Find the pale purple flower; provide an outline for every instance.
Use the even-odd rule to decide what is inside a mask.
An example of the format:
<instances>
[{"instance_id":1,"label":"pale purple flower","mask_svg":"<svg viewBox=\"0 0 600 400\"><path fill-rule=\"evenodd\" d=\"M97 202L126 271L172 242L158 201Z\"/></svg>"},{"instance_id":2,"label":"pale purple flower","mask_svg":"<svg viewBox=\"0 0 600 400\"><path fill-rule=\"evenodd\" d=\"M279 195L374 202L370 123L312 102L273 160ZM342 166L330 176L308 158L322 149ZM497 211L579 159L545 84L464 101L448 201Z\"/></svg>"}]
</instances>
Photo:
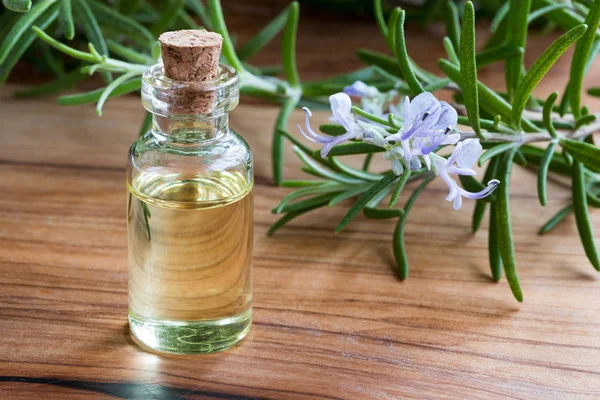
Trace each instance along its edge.
<instances>
[{"instance_id":1,"label":"pale purple flower","mask_svg":"<svg viewBox=\"0 0 600 400\"><path fill-rule=\"evenodd\" d=\"M451 133L456 127L458 118L456 110L447 103L438 101L430 92L423 92L411 100L406 96L402 109L403 121L403 127L398 133L387 136L386 141L398 143L403 147L405 160L413 170L421 167L420 157L425 163L429 170L431 166L430 153L436 150L440 145L455 144L460 139L460 135Z\"/></svg>"},{"instance_id":2,"label":"pale purple flower","mask_svg":"<svg viewBox=\"0 0 600 400\"><path fill-rule=\"evenodd\" d=\"M397 90L391 90L387 92L380 92L376 87L368 85L361 81L355 81L353 84L344 88L344 93L353 97L359 98L361 107L364 111L382 118L387 118L387 114L385 112L386 107L397 95ZM358 117L359 120L365 120L364 118Z\"/></svg>"},{"instance_id":3,"label":"pale purple flower","mask_svg":"<svg viewBox=\"0 0 600 400\"><path fill-rule=\"evenodd\" d=\"M425 138L418 143L424 147L418 147L424 150L424 154L431 152L440 145L445 143L454 144L461 137L458 135L450 135L450 139L446 136L456 128L458 118L456 110L446 102L438 101L430 92L423 92L410 101L408 97L405 97L403 109L403 128L397 133L387 137L386 141L394 141L407 140L411 138Z\"/></svg>"},{"instance_id":4,"label":"pale purple flower","mask_svg":"<svg viewBox=\"0 0 600 400\"><path fill-rule=\"evenodd\" d=\"M472 168L482 152L482 147L478 139L467 139L458 143L452 155L447 160L436 155L435 162L435 172L448 186L450 191L445 200L453 202L453 207L456 211L462 207L462 197L473 199L480 199L485 197L492 193L501 182L496 179L489 181L485 189L476 193L469 192L460 187L458 184L450 175L469 175L473 176L477 174Z\"/></svg>"},{"instance_id":5,"label":"pale purple flower","mask_svg":"<svg viewBox=\"0 0 600 400\"><path fill-rule=\"evenodd\" d=\"M370 86L361 81L356 81L352 85L344 87L344 93L350 96L355 97L374 97L380 94L379 90L375 86Z\"/></svg>"},{"instance_id":6,"label":"pale purple flower","mask_svg":"<svg viewBox=\"0 0 600 400\"><path fill-rule=\"evenodd\" d=\"M305 115L305 122L306 132L298 125L301 132L306 138L314 142L324 145L321 150L321 156L326 157L330 150L336 145L348 140L358 138L361 136L364 130L363 126L357 121L355 116L351 112L352 103L350 97L344 93L337 93L329 97L331 107L333 115L331 119L338 124L345 128L346 133L339 136L332 136L320 135L313 131L310 125L310 118L312 114L308 108L304 107Z\"/></svg>"}]
</instances>

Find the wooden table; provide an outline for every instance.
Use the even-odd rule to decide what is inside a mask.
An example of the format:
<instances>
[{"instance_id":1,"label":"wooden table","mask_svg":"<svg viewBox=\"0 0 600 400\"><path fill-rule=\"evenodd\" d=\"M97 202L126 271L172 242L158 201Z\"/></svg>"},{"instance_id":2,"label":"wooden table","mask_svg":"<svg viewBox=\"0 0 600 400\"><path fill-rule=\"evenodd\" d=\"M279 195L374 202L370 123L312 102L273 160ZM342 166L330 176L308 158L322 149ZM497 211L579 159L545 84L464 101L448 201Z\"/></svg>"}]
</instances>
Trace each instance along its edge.
<instances>
[{"instance_id":1,"label":"wooden table","mask_svg":"<svg viewBox=\"0 0 600 400\"><path fill-rule=\"evenodd\" d=\"M536 235L537 228L569 200L569 189L554 183L549 186L549 205L544 209L537 203L535 176L519 168L513 177L511 197L518 266L526 301L520 305L512 298L506 281L492 283L487 262L487 222L476 236L470 234L471 201L456 213L444 199L447 190L441 181L430 185L413 208L405 233L411 269L407 282L396 280L391 249L393 223L357 218L341 235L332 232L348 205L316 211L292 222L271 238L265 234L277 217L269 211L287 191L271 186L269 148L276 107L244 104L232 113L232 125L247 138L256 156L254 287L254 326L242 344L224 353L193 357L164 357L144 352L132 343L127 324L127 280L124 164L128 147L135 138L143 114L138 97L111 99L100 119L91 107L64 108L47 99L11 100L11 86L0 93L0 398L99 398L120 397L146 399L173 398L256 399L531 398L600 398L600 280L583 253L572 217L543 239ZM418 60L431 67L443 49L438 43L414 54ZM555 77L544 89L545 93L561 88L568 62L554 68ZM300 178L299 164L287 147L286 178ZM296 111L288 127L292 132L303 117ZM494 69L483 78L501 81L501 75ZM600 213L593 212L593 222L599 227ZM352 44L343 55L352 60ZM538 45L529 58L544 50ZM337 69L352 67L342 61ZM325 122L325 113L314 117ZM309 47L306 39L298 45Z\"/></svg>"}]
</instances>

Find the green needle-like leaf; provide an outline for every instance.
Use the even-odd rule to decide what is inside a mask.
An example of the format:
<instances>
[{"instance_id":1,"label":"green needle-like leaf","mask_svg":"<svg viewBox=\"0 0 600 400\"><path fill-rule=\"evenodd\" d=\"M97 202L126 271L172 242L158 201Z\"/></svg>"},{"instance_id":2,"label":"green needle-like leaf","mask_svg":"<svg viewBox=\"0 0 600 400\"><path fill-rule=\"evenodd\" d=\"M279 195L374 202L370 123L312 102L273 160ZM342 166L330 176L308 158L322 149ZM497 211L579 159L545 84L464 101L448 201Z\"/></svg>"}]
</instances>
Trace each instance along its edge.
<instances>
[{"instance_id":1,"label":"green needle-like leaf","mask_svg":"<svg viewBox=\"0 0 600 400\"><path fill-rule=\"evenodd\" d=\"M587 207L587 198L585 184L585 172L582 163L575 161L573 163L573 180L572 187L573 201L576 223L583 247L588 258L596 270L600 271L600 256L594 240L594 235L592 226Z\"/></svg>"},{"instance_id":2,"label":"green needle-like leaf","mask_svg":"<svg viewBox=\"0 0 600 400\"><path fill-rule=\"evenodd\" d=\"M119 43L109 39L107 41L107 45L110 51L115 54L127 61L134 63L152 65L155 61L149 55L140 53L132 49Z\"/></svg>"},{"instance_id":3,"label":"green needle-like leaf","mask_svg":"<svg viewBox=\"0 0 600 400\"><path fill-rule=\"evenodd\" d=\"M292 188L297 188L322 185L326 183L328 183L328 181L324 180L283 180L280 185L281 187Z\"/></svg>"},{"instance_id":4,"label":"green needle-like leaf","mask_svg":"<svg viewBox=\"0 0 600 400\"><path fill-rule=\"evenodd\" d=\"M553 11L563 8L569 8L569 4L567 3L557 3L555 4L551 4L547 6L538 9L532 12L528 15L528 18L527 23L530 24L535 20Z\"/></svg>"},{"instance_id":5,"label":"green needle-like leaf","mask_svg":"<svg viewBox=\"0 0 600 400\"><path fill-rule=\"evenodd\" d=\"M484 110L493 115L500 115L503 120L509 121L512 117L512 106L502 97L482 83L478 81L478 89L480 104ZM454 65L447 60L441 59L438 63L439 67L446 75L460 86L461 82L460 70ZM539 129L528 120L523 119L522 123L526 131L531 132L539 131Z\"/></svg>"},{"instance_id":6,"label":"green needle-like leaf","mask_svg":"<svg viewBox=\"0 0 600 400\"><path fill-rule=\"evenodd\" d=\"M173 24L175 26L187 29L203 29L189 14L184 8L177 11L177 17Z\"/></svg>"},{"instance_id":7,"label":"green needle-like leaf","mask_svg":"<svg viewBox=\"0 0 600 400\"><path fill-rule=\"evenodd\" d=\"M269 230L267 234L270 236L283 226L290 221L303 214L325 205L335 196L335 193L331 194L327 194L321 195L307 201L303 202L302 208L298 207L293 211L291 211L276 222Z\"/></svg>"},{"instance_id":8,"label":"green needle-like leaf","mask_svg":"<svg viewBox=\"0 0 600 400\"><path fill-rule=\"evenodd\" d=\"M339 192L348 189L349 186L333 182L325 183L327 184L305 187L300 189L292 192L285 196L280 202L272 211L274 213L281 213L285 210L287 205L293 201L300 198L315 195L334 192Z\"/></svg>"},{"instance_id":9,"label":"green needle-like leaf","mask_svg":"<svg viewBox=\"0 0 600 400\"><path fill-rule=\"evenodd\" d=\"M283 33L282 46L282 61L287 81L288 81L291 87L295 88L300 86L300 81L297 69L296 60L296 38L299 15L299 5L297 1L293 1L289 6L287 22Z\"/></svg>"},{"instance_id":10,"label":"green needle-like leaf","mask_svg":"<svg viewBox=\"0 0 600 400\"><path fill-rule=\"evenodd\" d=\"M372 208L376 208L380 206L384 199L389 195L393 185L395 181L393 181L389 184L382 190L377 194L367 203L366 207Z\"/></svg>"},{"instance_id":11,"label":"green needle-like leaf","mask_svg":"<svg viewBox=\"0 0 600 400\"><path fill-rule=\"evenodd\" d=\"M530 12L531 6L531 0L510 0L510 7L507 16L506 46L518 47L525 48L527 38L528 24L527 18ZM522 76L523 60L523 54L517 54L506 58L506 84L509 95L509 99L513 99Z\"/></svg>"},{"instance_id":12,"label":"green needle-like leaf","mask_svg":"<svg viewBox=\"0 0 600 400\"><path fill-rule=\"evenodd\" d=\"M28 12L31 8L32 4L32 0L3 0L3 6L12 11L17 12L23 13Z\"/></svg>"},{"instance_id":13,"label":"green needle-like leaf","mask_svg":"<svg viewBox=\"0 0 600 400\"><path fill-rule=\"evenodd\" d=\"M105 88L101 94L97 104L96 110L98 115L101 116L102 114L102 108L105 102L113 91L118 87L137 75L140 75L136 72L130 72L124 74L120 76L112 82Z\"/></svg>"},{"instance_id":14,"label":"green needle-like leaf","mask_svg":"<svg viewBox=\"0 0 600 400\"><path fill-rule=\"evenodd\" d=\"M363 209L363 213L366 218L373 219L388 219L401 217L405 212L401 209L386 209L366 207Z\"/></svg>"},{"instance_id":15,"label":"green needle-like leaf","mask_svg":"<svg viewBox=\"0 0 600 400\"><path fill-rule=\"evenodd\" d=\"M353 168L344 164L334 157L330 157L331 161L333 165L337 170L357 179L361 179L368 182L375 182L380 180L382 176L381 174L377 174L371 173L358 169Z\"/></svg>"},{"instance_id":16,"label":"green needle-like leaf","mask_svg":"<svg viewBox=\"0 0 600 400\"><path fill-rule=\"evenodd\" d=\"M363 154L384 152L386 150L380 147L362 142L352 142L334 146L327 156L343 156L348 155ZM320 155L318 150L313 153L316 155Z\"/></svg>"},{"instance_id":17,"label":"green needle-like leaf","mask_svg":"<svg viewBox=\"0 0 600 400\"><path fill-rule=\"evenodd\" d=\"M543 111L543 119L544 125L546 129L552 138L557 138L557 134L554 125L552 121L552 112L555 103L558 97L558 92L555 91L548 97L544 104Z\"/></svg>"},{"instance_id":18,"label":"green needle-like leaf","mask_svg":"<svg viewBox=\"0 0 600 400\"><path fill-rule=\"evenodd\" d=\"M360 185L364 184L364 181L359 179L354 178L345 173L341 173L335 172L335 166L330 166L321 162L317 157L312 157L303 151L298 146L294 146L293 150L305 165L304 171L316 176L341 183L351 185ZM323 160L324 163L327 160Z\"/></svg>"},{"instance_id":19,"label":"green needle-like leaf","mask_svg":"<svg viewBox=\"0 0 600 400\"><path fill-rule=\"evenodd\" d=\"M408 277L409 265L404 242L404 230L408 215L418 197L428 184L432 181L434 177L429 177L422 182L415 190L410 197L404 207L404 213L397 222L393 237L393 250L398 270L399 279L404 280Z\"/></svg>"},{"instance_id":20,"label":"green needle-like leaf","mask_svg":"<svg viewBox=\"0 0 600 400\"><path fill-rule=\"evenodd\" d=\"M509 11L510 6L510 2L506 1L502 5L495 14L490 25L490 32L494 33L498 31L498 29L502 23L505 19L506 16Z\"/></svg>"},{"instance_id":21,"label":"green needle-like leaf","mask_svg":"<svg viewBox=\"0 0 600 400\"><path fill-rule=\"evenodd\" d=\"M30 11L20 17L4 39L0 47L0 65L4 64L5 61L21 37L26 34L34 23L48 8L54 4L56 0L42 0L32 7Z\"/></svg>"},{"instance_id":22,"label":"green needle-like leaf","mask_svg":"<svg viewBox=\"0 0 600 400\"><path fill-rule=\"evenodd\" d=\"M236 51L240 60L245 60L256 54L270 42L271 42L276 35L282 30L288 20L288 15L290 7L290 5L272 20L251 39L249 40Z\"/></svg>"},{"instance_id":23,"label":"green needle-like leaf","mask_svg":"<svg viewBox=\"0 0 600 400\"><path fill-rule=\"evenodd\" d=\"M498 228L496 211L496 207L492 205L490 212L490 216L488 238L488 255L492 277L494 281L498 282L501 279L503 266L502 263L502 259L499 247L498 232Z\"/></svg>"},{"instance_id":24,"label":"green needle-like leaf","mask_svg":"<svg viewBox=\"0 0 600 400\"><path fill-rule=\"evenodd\" d=\"M92 54L80 51L72 48L57 41L45 33L43 30L36 26L35 25L32 29L39 38L53 47L71 57L84 61L92 63L97 63L103 61L96 56Z\"/></svg>"},{"instance_id":25,"label":"green needle-like leaf","mask_svg":"<svg viewBox=\"0 0 600 400\"><path fill-rule=\"evenodd\" d=\"M498 129L494 121L491 120L481 119L480 120L481 127L485 129L497 131ZM467 117L462 116L458 116L458 124L465 125L469 125L470 123ZM496 116L499 117L501 120L501 116ZM499 120L498 123L500 122Z\"/></svg>"},{"instance_id":26,"label":"green needle-like leaf","mask_svg":"<svg viewBox=\"0 0 600 400\"><path fill-rule=\"evenodd\" d=\"M200 19L202 24L206 29L211 30L217 30L212 25L211 16L209 12L206 7L201 0L186 0L186 6L194 12ZM145 1L143 0L137 0L140 1Z\"/></svg>"},{"instance_id":27,"label":"green needle-like leaf","mask_svg":"<svg viewBox=\"0 0 600 400\"><path fill-rule=\"evenodd\" d=\"M386 38L388 37L388 30L382 8L381 0L375 0L373 1L374 13L378 27L383 37Z\"/></svg>"},{"instance_id":28,"label":"green needle-like leaf","mask_svg":"<svg viewBox=\"0 0 600 400\"><path fill-rule=\"evenodd\" d=\"M565 30L569 30L583 23L585 19L569 7L555 10L546 14L547 18ZM558 3L554 0L533 0L538 8L549 6ZM596 36L600 39L600 34Z\"/></svg>"},{"instance_id":29,"label":"green needle-like leaf","mask_svg":"<svg viewBox=\"0 0 600 400\"><path fill-rule=\"evenodd\" d=\"M2 12L0 15L0 38L5 38L16 23L22 16L18 13L12 12ZM1 46L1 40L0 43Z\"/></svg>"},{"instance_id":30,"label":"green needle-like leaf","mask_svg":"<svg viewBox=\"0 0 600 400\"><path fill-rule=\"evenodd\" d=\"M460 26L458 9L456 5L453 0L448 0L446 3L446 33L453 45L455 50L458 51L460 47Z\"/></svg>"},{"instance_id":31,"label":"green needle-like leaf","mask_svg":"<svg viewBox=\"0 0 600 400\"><path fill-rule=\"evenodd\" d=\"M59 97L57 100L58 104L67 106L76 105L96 103L101 97L106 88L101 88L89 92ZM123 83L110 92L108 98L111 98L123 95L141 89L141 78L139 77Z\"/></svg>"},{"instance_id":32,"label":"green needle-like leaf","mask_svg":"<svg viewBox=\"0 0 600 400\"><path fill-rule=\"evenodd\" d=\"M546 187L547 177L548 170L554 154L557 143L551 142L548 146L545 152L541 163L540 163L537 180L538 198L541 205L544 206L547 204L547 191Z\"/></svg>"},{"instance_id":33,"label":"green needle-like leaf","mask_svg":"<svg viewBox=\"0 0 600 400\"><path fill-rule=\"evenodd\" d=\"M499 61L503 61L512 56L518 55L524 53L524 49L521 47L515 47L504 45L499 46L487 49L476 55L476 59L477 69L480 69L492 63Z\"/></svg>"},{"instance_id":34,"label":"green needle-like leaf","mask_svg":"<svg viewBox=\"0 0 600 400\"><path fill-rule=\"evenodd\" d=\"M321 158L319 150L314 151L306 146L291 134L285 130L279 128L278 132L292 142L294 146L295 146L301 150L303 154L305 154L310 157L315 161L331 169L335 169L335 168L328 159Z\"/></svg>"},{"instance_id":35,"label":"green needle-like leaf","mask_svg":"<svg viewBox=\"0 0 600 400\"><path fill-rule=\"evenodd\" d=\"M411 169L405 168L404 172L400 177L395 187L389 202L388 209L394 207L398 200L402 192L404 187L408 181L411 175Z\"/></svg>"},{"instance_id":36,"label":"green needle-like leaf","mask_svg":"<svg viewBox=\"0 0 600 400\"><path fill-rule=\"evenodd\" d=\"M395 43L398 62L403 77L409 86L414 96L415 96L425 91L424 90L414 73L408 55L405 41L404 28L405 13L403 9L399 15L396 27Z\"/></svg>"},{"instance_id":37,"label":"green needle-like leaf","mask_svg":"<svg viewBox=\"0 0 600 400\"><path fill-rule=\"evenodd\" d=\"M579 128L585 125L587 125L595 121L597 118L595 115L591 114L585 114L578 118L577 119L575 123L575 128Z\"/></svg>"},{"instance_id":38,"label":"green needle-like leaf","mask_svg":"<svg viewBox=\"0 0 600 400\"><path fill-rule=\"evenodd\" d=\"M573 213L574 207L572 203L562 209L543 225L538 232L539 235L543 235L549 232L568 216L572 211Z\"/></svg>"},{"instance_id":39,"label":"green needle-like leaf","mask_svg":"<svg viewBox=\"0 0 600 400\"><path fill-rule=\"evenodd\" d=\"M346 130L342 125L336 124L321 124L319 128L321 132L331 136L339 136L344 134L348 132Z\"/></svg>"},{"instance_id":40,"label":"green needle-like leaf","mask_svg":"<svg viewBox=\"0 0 600 400\"><path fill-rule=\"evenodd\" d=\"M296 202L285 207L282 211L283 213L299 211L303 210L316 204L323 206L328 203L336 196L339 194L339 190L338 192L327 193L319 195L315 197Z\"/></svg>"},{"instance_id":41,"label":"green needle-like leaf","mask_svg":"<svg viewBox=\"0 0 600 400\"><path fill-rule=\"evenodd\" d=\"M275 129L273 134L272 151L272 164L273 178L276 185L279 185L283 177L284 155L284 142L283 137L279 132L279 130L285 130L291 113L294 109L297 103L297 99L294 97L289 97L284 102L279 112L275 125Z\"/></svg>"},{"instance_id":42,"label":"green needle-like leaf","mask_svg":"<svg viewBox=\"0 0 600 400\"><path fill-rule=\"evenodd\" d=\"M500 154L517 147L517 144L510 142L508 143L500 144L493 147L484 152L480 157L478 161L478 165L481 166L488 160ZM512 157L511 160L512 162Z\"/></svg>"},{"instance_id":43,"label":"green needle-like leaf","mask_svg":"<svg viewBox=\"0 0 600 400\"><path fill-rule=\"evenodd\" d=\"M514 162L518 165L523 167L527 167L527 160L524 156L522 152L519 150L517 150L517 151L514 158Z\"/></svg>"},{"instance_id":44,"label":"green needle-like leaf","mask_svg":"<svg viewBox=\"0 0 600 400\"><path fill-rule=\"evenodd\" d=\"M369 184L361 185L356 186L343 192L338 194L329 201L328 206L332 207L339 203L343 201L354 197L365 192L370 188L372 184L370 182Z\"/></svg>"},{"instance_id":45,"label":"green needle-like leaf","mask_svg":"<svg viewBox=\"0 0 600 400\"><path fill-rule=\"evenodd\" d=\"M442 89L446 89L452 82L452 80L448 78L443 78L445 79L438 79L438 80L426 85L424 88L425 91L430 92L434 92Z\"/></svg>"},{"instance_id":46,"label":"green needle-like leaf","mask_svg":"<svg viewBox=\"0 0 600 400\"><path fill-rule=\"evenodd\" d=\"M380 68L386 72L394 76L402 76L402 72L399 67L396 59L381 53L369 50L363 49L359 49L357 52L357 57L366 64L375 66Z\"/></svg>"},{"instance_id":47,"label":"green needle-like leaf","mask_svg":"<svg viewBox=\"0 0 600 400\"><path fill-rule=\"evenodd\" d=\"M492 279L498 283L502 277L502 256L500 253L500 249L498 245L498 226L496 214L496 207L492 206L490 210L490 225L488 235L488 256L490 264L490 268L492 272Z\"/></svg>"},{"instance_id":48,"label":"green needle-like leaf","mask_svg":"<svg viewBox=\"0 0 600 400\"><path fill-rule=\"evenodd\" d=\"M515 148L510 151L504 153L499 164L497 177L501 182L496 192L497 201L493 204L496 209L496 218L498 237L498 243L504 269L508 281L512 292L516 300L522 303L523 299L523 295L517 274L511 223L510 216L509 193L511 169L514 156L518 148Z\"/></svg>"},{"instance_id":49,"label":"green needle-like leaf","mask_svg":"<svg viewBox=\"0 0 600 400\"><path fill-rule=\"evenodd\" d=\"M471 1L467 1L465 5L464 11L460 45L460 67L463 95L468 117L472 128L480 139L485 139L481 130L479 118L479 99L477 85L477 71L475 41L475 12L474 7Z\"/></svg>"},{"instance_id":50,"label":"green needle-like leaf","mask_svg":"<svg viewBox=\"0 0 600 400\"><path fill-rule=\"evenodd\" d=\"M59 20L61 29L66 39L71 40L75 37L75 30L72 13L72 9L71 0L60 0L60 16Z\"/></svg>"},{"instance_id":51,"label":"green needle-like leaf","mask_svg":"<svg viewBox=\"0 0 600 400\"><path fill-rule=\"evenodd\" d=\"M595 88L591 88L587 91L589 95L596 97L600 97L600 87L593 87Z\"/></svg>"},{"instance_id":52,"label":"green needle-like leaf","mask_svg":"<svg viewBox=\"0 0 600 400\"><path fill-rule=\"evenodd\" d=\"M344 229L361 210L362 208L366 206L369 201L390 184L398 177L392 173L388 173L379 181L373 184L369 190L359 197L353 206L349 210L335 229L336 233Z\"/></svg>"},{"instance_id":53,"label":"green needle-like leaf","mask_svg":"<svg viewBox=\"0 0 600 400\"><path fill-rule=\"evenodd\" d=\"M223 36L223 42L222 53L229 64L239 72L245 71L242 63L237 56L234 46L226 26L220 2L219 0L207 0L207 3L211 20L212 29ZM199 17L203 17L199 13ZM197 12L198 10L193 10Z\"/></svg>"},{"instance_id":54,"label":"green needle-like leaf","mask_svg":"<svg viewBox=\"0 0 600 400\"><path fill-rule=\"evenodd\" d=\"M534 89L562 54L576 41L584 34L587 29L587 25L580 25L567 32L554 42L538 59L523 79L516 90L515 99L513 103L512 122L515 127L519 128L521 124L521 117L524 109Z\"/></svg>"},{"instance_id":55,"label":"green needle-like leaf","mask_svg":"<svg viewBox=\"0 0 600 400\"><path fill-rule=\"evenodd\" d=\"M132 18L126 16L98 0L87 0L96 18L101 25L111 27L115 29L120 33L135 41L149 50L156 41L156 36L142 25Z\"/></svg>"},{"instance_id":56,"label":"green needle-like leaf","mask_svg":"<svg viewBox=\"0 0 600 400\"><path fill-rule=\"evenodd\" d=\"M549 168L550 171L564 176L570 176L572 175L570 166L565 162L562 155L555 152L551 160ZM521 146L520 150L523 154L528 162L534 165L539 165L542 161L545 152L544 149L528 145L523 145L525 146Z\"/></svg>"},{"instance_id":57,"label":"green needle-like leaf","mask_svg":"<svg viewBox=\"0 0 600 400\"><path fill-rule=\"evenodd\" d=\"M585 142L567 139L561 139L560 142L561 146L565 149L577 160L584 164L586 167L595 172L600 172L600 148Z\"/></svg>"},{"instance_id":58,"label":"green needle-like leaf","mask_svg":"<svg viewBox=\"0 0 600 400\"><path fill-rule=\"evenodd\" d=\"M101 55L108 55L108 49L98 23L88 4L87 0L75 0L75 6L74 8L76 17L80 21L86 36L89 42L92 43L95 48Z\"/></svg>"},{"instance_id":59,"label":"green needle-like leaf","mask_svg":"<svg viewBox=\"0 0 600 400\"><path fill-rule=\"evenodd\" d=\"M444 47L449 61L456 65L459 65L460 63L459 59L451 40L449 37L445 37L443 40Z\"/></svg>"},{"instance_id":60,"label":"green needle-like leaf","mask_svg":"<svg viewBox=\"0 0 600 400\"><path fill-rule=\"evenodd\" d=\"M592 50L597 33L598 27L600 23L600 0L595 0L585 20L585 24L589 27L577 44L572 59L569 82L570 88L569 92L571 108L572 112L577 119L581 116L581 93L583 85L583 80L586 66Z\"/></svg>"},{"instance_id":61,"label":"green needle-like leaf","mask_svg":"<svg viewBox=\"0 0 600 400\"><path fill-rule=\"evenodd\" d=\"M19 60L28 49L29 49L36 38L36 35L31 31L29 31L20 37L15 46L8 56L0 66L0 86L6 81L10 73ZM51 7L39 17L36 21L42 29L44 29L52 24L58 16L58 11L55 7ZM20 17L22 18L32 13L30 12Z\"/></svg>"},{"instance_id":62,"label":"green needle-like leaf","mask_svg":"<svg viewBox=\"0 0 600 400\"><path fill-rule=\"evenodd\" d=\"M373 153L368 153L370 154L367 154L364 160L362 169L365 171L368 171L371 162L373 157Z\"/></svg>"},{"instance_id":63,"label":"green needle-like leaf","mask_svg":"<svg viewBox=\"0 0 600 400\"><path fill-rule=\"evenodd\" d=\"M589 205L592 207L596 208L600 208L600 198L590 190L588 189L586 192L588 204Z\"/></svg>"},{"instance_id":64,"label":"green needle-like leaf","mask_svg":"<svg viewBox=\"0 0 600 400\"><path fill-rule=\"evenodd\" d=\"M381 118L368 112L363 110L360 108L356 106L352 106L352 111L356 114L379 124L384 125L391 127L391 126L388 119Z\"/></svg>"},{"instance_id":65,"label":"green needle-like leaf","mask_svg":"<svg viewBox=\"0 0 600 400\"><path fill-rule=\"evenodd\" d=\"M558 111L561 117L563 117L569 110L570 104L569 100L570 96L569 94L570 90L570 86L568 82L565 87L563 95L559 104Z\"/></svg>"},{"instance_id":66,"label":"green needle-like leaf","mask_svg":"<svg viewBox=\"0 0 600 400\"><path fill-rule=\"evenodd\" d=\"M399 17L402 10L400 7L396 7L391 13L388 20L388 24L387 28L388 32L387 39L388 45L393 54L396 55L396 30Z\"/></svg>"},{"instance_id":67,"label":"green needle-like leaf","mask_svg":"<svg viewBox=\"0 0 600 400\"><path fill-rule=\"evenodd\" d=\"M498 245L498 226L496 214L496 207L492 206L490 212L490 225L488 235L488 256L490 264L490 268L492 272L492 278L495 282L499 282L502 277L502 256L500 253L500 249Z\"/></svg>"},{"instance_id":68,"label":"green needle-like leaf","mask_svg":"<svg viewBox=\"0 0 600 400\"><path fill-rule=\"evenodd\" d=\"M179 11L183 8L185 0L164 0L160 3L164 4L160 12L161 17L150 29L155 38L156 37L168 29L177 16Z\"/></svg>"}]
</instances>

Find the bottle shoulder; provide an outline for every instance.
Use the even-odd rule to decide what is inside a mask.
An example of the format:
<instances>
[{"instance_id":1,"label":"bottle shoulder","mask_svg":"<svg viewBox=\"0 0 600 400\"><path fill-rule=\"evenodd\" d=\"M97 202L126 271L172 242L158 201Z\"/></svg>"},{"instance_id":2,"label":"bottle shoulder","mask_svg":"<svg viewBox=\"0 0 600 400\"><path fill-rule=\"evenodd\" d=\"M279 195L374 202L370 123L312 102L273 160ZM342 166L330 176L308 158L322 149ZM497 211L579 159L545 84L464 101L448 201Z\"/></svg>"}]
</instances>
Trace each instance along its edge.
<instances>
[{"instance_id":1,"label":"bottle shoulder","mask_svg":"<svg viewBox=\"0 0 600 400\"><path fill-rule=\"evenodd\" d=\"M232 130L228 132L214 139L208 139L200 142L178 143L169 141L154 134L150 131L139 137L131 146L129 152L130 157L138 157L148 153L157 153L172 154L180 156L199 157L216 157L236 151L241 158L252 158L252 153L246 141L238 134Z\"/></svg>"},{"instance_id":2,"label":"bottle shoulder","mask_svg":"<svg viewBox=\"0 0 600 400\"><path fill-rule=\"evenodd\" d=\"M193 143L174 143L155 135L151 132L144 134L133 143L130 149L127 166L127 181L132 188L144 192L157 185L149 185L148 182L164 182L168 181L170 185L176 182L200 182L204 185L211 181L212 187L227 185L234 189L223 191L230 194L234 191L243 191L252 186L253 182L253 164L252 153L248 145L243 138L232 130L217 138ZM157 196L152 189L152 197Z\"/></svg>"},{"instance_id":3,"label":"bottle shoulder","mask_svg":"<svg viewBox=\"0 0 600 400\"><path fill-rule=\"evenodd\" d=\"M232 162L236 160L241 163L245 163L252 162L252 152L246 141L234 131L230 131L217 138L207 140L195 143L174 143L154 135L151 131L139 137L131 146L129 150L129 161L131 162L136 160L148 162L152 160L158 162L163 158L174 160L179 159L187 163L192 162L194 158L201 163L212 160L217 160L223 158L229 159Z\"/></svg>"}]
</instances>

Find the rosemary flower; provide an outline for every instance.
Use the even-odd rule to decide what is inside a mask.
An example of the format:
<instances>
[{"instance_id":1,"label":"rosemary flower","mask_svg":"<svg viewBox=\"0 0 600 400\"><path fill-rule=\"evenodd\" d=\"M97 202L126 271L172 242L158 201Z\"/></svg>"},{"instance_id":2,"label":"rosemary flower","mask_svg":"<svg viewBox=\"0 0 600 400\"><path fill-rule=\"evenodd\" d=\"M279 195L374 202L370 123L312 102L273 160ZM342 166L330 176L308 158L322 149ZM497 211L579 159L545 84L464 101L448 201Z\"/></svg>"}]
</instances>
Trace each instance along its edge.
<instances>
[{"instance_id":1,"label":"rosemary flower","mask_svg":"<svg viewBox=\"0 0 600 400\"><path fill-rule=\"evenodd\" d=\"M450 175L468 175L473 176L477 174L472 168L482 152L482 147L478 139L467 139L458 143L452 154L448 159L435 155L433 171L448 185L450 191L445 200L453 202L453 207L456 211L462 207L462 198L479 199L486 197L494 191L501 182L496 179L489 181L485 189L475 193L464 190L458 184Z\"/></svg>"}]
</instances>

